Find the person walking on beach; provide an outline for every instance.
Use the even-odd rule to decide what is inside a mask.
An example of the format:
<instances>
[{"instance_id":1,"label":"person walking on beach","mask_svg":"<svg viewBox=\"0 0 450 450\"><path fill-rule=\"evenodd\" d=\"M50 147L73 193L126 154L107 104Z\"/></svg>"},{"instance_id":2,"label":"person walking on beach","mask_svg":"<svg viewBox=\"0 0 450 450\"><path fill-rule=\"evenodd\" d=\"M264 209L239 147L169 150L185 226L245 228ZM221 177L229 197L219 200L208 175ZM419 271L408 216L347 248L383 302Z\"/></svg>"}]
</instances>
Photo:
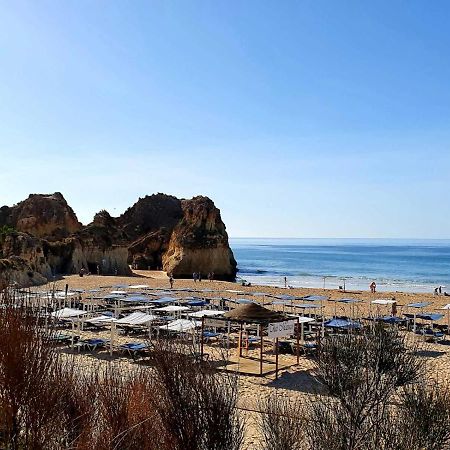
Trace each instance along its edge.
<instances>
[{"instance_id":1,"label":"person walking on beach","mask_svg":"<svg viewBox=\"0 0 450 450\"><path fill-rule=\"evenodd\" d=\"M172 290L174 282L173 274L171 273L170 273L169 278L170 287Z\"/></svg>"},{"instance_id":2,"label":"person walking on beach","mask_svg":"<svg viewBox=\"0 0 450 450\"><path fill-rule=\"evenodd\" d=\"M287 278L285 275L284 279L284 283L286 289L287 287Z\"/></svg>"},{"instance_id":3,"label":"person walking on beach","mask_svg":"<svg viewBox=\"0 0 450 450\"><path fill-rule=\"evenodd\" d=\"M375 281L372 281L372 282L369 287L370 287L371 293L376 293L376 285Z\"/></svg>"}]
</instances>

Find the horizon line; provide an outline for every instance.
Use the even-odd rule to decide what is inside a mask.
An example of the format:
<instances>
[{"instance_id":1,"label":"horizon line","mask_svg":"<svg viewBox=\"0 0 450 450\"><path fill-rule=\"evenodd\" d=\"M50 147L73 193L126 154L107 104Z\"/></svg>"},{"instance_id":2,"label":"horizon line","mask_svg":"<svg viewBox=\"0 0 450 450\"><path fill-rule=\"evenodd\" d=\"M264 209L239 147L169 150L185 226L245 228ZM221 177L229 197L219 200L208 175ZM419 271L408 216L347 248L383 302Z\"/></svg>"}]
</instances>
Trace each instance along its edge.
<instances>
[{"instance_id":1,"label":"horizon line","mask_svg":"<svg viewBox=\"0 0 450 450\"><path fill-rule=\"evenodd\" d=\"M333 240L331 239L352 240L418 240L427 241L425 240L434 241L450 241L450 237L431 238L415 237L358 237L282 237L260 236L256 237L252 236L229 236L229 239L282 239L286 240L291 239L307 240L305 239L314 240L326 239Z\"/></svg>"}]
</instances>

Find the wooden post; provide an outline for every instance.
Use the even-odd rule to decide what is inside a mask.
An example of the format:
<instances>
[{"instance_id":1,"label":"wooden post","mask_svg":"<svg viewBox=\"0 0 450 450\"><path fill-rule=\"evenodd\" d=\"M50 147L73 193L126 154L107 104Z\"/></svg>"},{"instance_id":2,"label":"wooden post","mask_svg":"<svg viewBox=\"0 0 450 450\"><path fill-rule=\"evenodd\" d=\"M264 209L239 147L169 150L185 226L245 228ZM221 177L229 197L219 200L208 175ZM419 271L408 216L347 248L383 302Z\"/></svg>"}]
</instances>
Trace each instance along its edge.
<instances>
[{"instance_id":1,"label":"wooden post","mask_svg":"<svg viewBox=\"0 0 450 450\"><path fill-rule=\"evenodd\" d=\"M297 361L297 365L299 365L299 344L300 346L299 331L300 331L299 329L300 327L299 318L297 318L297 328L296 332L297 344L296 351ZM303 323L302 326L303 328Z\"/></svg>"},{"instance_id":2,"label":"wooden post","mask_svg":"<svg viewBox=\"0 0 450 450\"><path fill-rule=\"evenodd\" d=\"M261 324L260 326L260 376L262 376L263 372L263 329Z\"/></svg>"},{"instance_id":3,"label":"wooden post","mask_svg":"<svg viewBox=\"0 0 450 450\"><path fill-rule=\"evenodd\" d=\"M200 340L201 346L200 352L201 354L201 361L203 361L204 347L204 316L202 317L201 330L201 342Z\"/></svg>"},{"instance_id":4,"label":"wooden post","mask_svg":"<svg viewBox=\"0 0 450 450\"><path fill-rule=\"evenodd\" d=\"M278 339L277 337L275 342L276 350L276 379L278 379L278 355L279 351L278 346Z\"/></svg>"},{"instance_id":5,"label":"wooden post","mask_svg":"<svg viewBox=\"0 0 450 450\"><path fill-rule=\"evenodd\" d=\"M242 332L243 326L241 322L240 326L239 339L239 357L242 357Z\"/></svg>"}]
</instances>

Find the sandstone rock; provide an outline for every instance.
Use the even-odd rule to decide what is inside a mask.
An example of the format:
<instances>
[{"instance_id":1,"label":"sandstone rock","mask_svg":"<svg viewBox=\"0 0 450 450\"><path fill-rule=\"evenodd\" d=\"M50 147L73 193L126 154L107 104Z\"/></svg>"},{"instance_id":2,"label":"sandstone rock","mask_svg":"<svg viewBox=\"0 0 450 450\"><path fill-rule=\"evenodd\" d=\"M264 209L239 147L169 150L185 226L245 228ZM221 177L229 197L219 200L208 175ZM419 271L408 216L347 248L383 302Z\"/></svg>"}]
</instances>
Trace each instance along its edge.
<instances>
[{"instance_id":1,"label":"sandstone rock","mask_svg":"<svg viewBox=\"0 0 450 450\"><path fill-rule=\"evenodd\" d=\"M36 272L49 279L52 277L52 271L46 257L44 249L45 245L44 241L38 238L25 233L15 232L9 234L4 238L3 243L2 254L3 258L13 258L18 256L27 264L27 271L31 271Z\"/></svg>"},{"instance_id":2,"label":"sandstone rock","mask_svg":"<svg viewBox=\"0 0 450 450\"><path fill-rule=\"evenodd\" d=\"M32 270L25 260L16 256L6 259L0 259L0 285L4 287L5 286L12 283L16 283L21 287L26 287L43 284L47 282L47 280L43 275Z\"/></svg>"},{"instance_id":3,"label":"sandstone rock","mask_svg":"<svg viewBox=\"0 0 450 450\"><path fill-rule=\"evenodd\" d=\"M117 220L118 224L131 241L138 239L151 232L164 228L172 230L183 217L183 213L180 200L175 197L159 193L141 198L131 207L126 210Z\"/></svg>"},{"instance_id":4,"label":"sandstone rock","mask_svg":"<svg viewBox=\"0 0 450 450\"><path fill-rule=\"evenodd\" d=\"M61 193L57 192L50 195L32 194L25 200L10 208L3 206L0 216L0 225L4 224L12 226L18 231L25 232L38 237L43 237L53 239L58 239L63 238L81 229L82 225L78 220L73 210L67 203Z\"/></svg>"},{"instance_id":5,"label":"sandstone rock","mask_svg":"<svg viewBox=\"0 0 450 450\"><path fill-rule=\"evenodd\" d=\"M182 201L183 218L173 231L167 252L163 256L163 266L166 271L177 277L191 277L193 272L200 272L204 276L213 271L216 279L235 280L237 263L229 246L227 233L219 211L208 197L199 196L192 199Z\"/></svg>"},{"instance_id":6,"label":"sandstone rock","mask_svg":"<svg viewBox=\"0 0 450 450\"><path fill-rule=\"evenodd\" d=\"M139 200L116 219L104 210L96 214L92 223L82 228L73 211L59 192L52 195L30 195L28 199L11 208L7 207L0 208L0 224L14 227L17 231L1 238L0 247L0 258L20 257L20 262L9 266L8 273L22 271L41 275L49 279L55 275L65 273L77 273L83 268L93 273L131 275L129 264L142 269L163 267L167 271L177 277L191 277L193 272L201 272L205 278L207 273L214 272L216 279L234 280L236 273L236 263L228 243L228 237L218 209L209 198L200 196L189 200L180 200L175 197L162 194L147 196ZM33 274L34 280L39 280L39 276ZM27 281L25 275L20 280ZM7 263L3 265L5 272Z\"/></svg>"}]
</instances>

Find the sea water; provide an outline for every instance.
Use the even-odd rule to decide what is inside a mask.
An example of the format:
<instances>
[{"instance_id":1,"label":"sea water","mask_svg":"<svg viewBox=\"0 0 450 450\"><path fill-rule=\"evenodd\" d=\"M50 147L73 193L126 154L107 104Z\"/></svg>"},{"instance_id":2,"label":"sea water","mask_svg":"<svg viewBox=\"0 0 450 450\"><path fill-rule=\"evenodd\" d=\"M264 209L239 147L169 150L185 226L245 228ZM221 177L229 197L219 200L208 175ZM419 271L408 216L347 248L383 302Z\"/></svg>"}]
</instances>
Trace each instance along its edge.
<instances>
[{"instance_id":1,"label":"sea water","mask_svg":"<svg viewBox=\"0 0 450 450\"><path fill-rule=\"evenodd\" d=\"M442 286L442 291L450 291L450 240L347 239L279 239L231 238L230 243L238 264L238 277L254 284L278 286L284 286L284 277L287 277L287 284L294 287L328 288L335 289L345 286L346 290L368 290L371 281L377 282L377 291L433 292L435 287Z\"/></svg>"}]
</instances>

